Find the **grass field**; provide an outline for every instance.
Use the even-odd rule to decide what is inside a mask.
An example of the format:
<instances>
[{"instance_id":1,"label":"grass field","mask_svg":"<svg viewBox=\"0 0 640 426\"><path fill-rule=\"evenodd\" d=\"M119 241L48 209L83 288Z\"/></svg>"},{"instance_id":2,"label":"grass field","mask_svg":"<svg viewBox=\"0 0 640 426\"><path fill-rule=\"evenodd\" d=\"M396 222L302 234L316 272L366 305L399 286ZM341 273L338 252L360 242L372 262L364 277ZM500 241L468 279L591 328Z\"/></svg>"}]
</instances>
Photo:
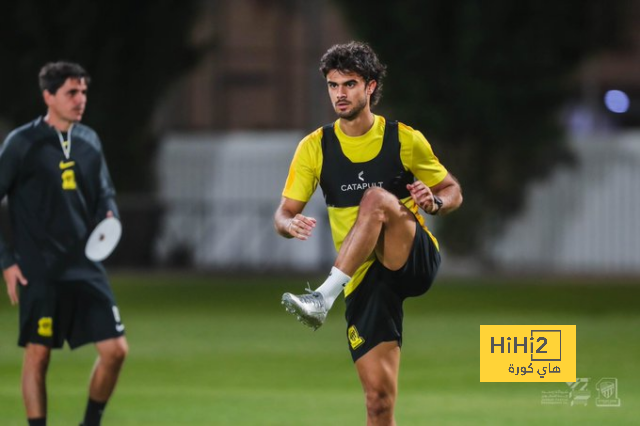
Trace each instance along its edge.
<instances>
[{"instance_id":1,"label":"grass field","mask_svg":"<svg viewBox=\"0 0 640 426\"><path fill-rule=\"evenodd\" d=\"M636 425L640 416L640 308L640 286L604 281L584 283L560 281L460 280L440 279L426 296L406 302L404 346L396 417L399 425ZM131 351L116 394L106 411L104 426L216 425L362 425L365 418L362 392L346 347L343 301L337 303L325 326L315 333L298 324L278 303L284 290L302 290L305 280L280 280L272 278L223 278L170 275L117 275L111 277L127 329ZM480 324L577 324L577 376L591 378L592 397L587 406L542 405L542 392L569 389L565 383L479 383L479 328ZM78 425L85 406L88 377L95 355L92 347L54 352L49 376L49 426ZM5 298L0 306L0 426L25 425L19 385L22 351L16 347L17 312ZM621 408L595 407L595 382L603 377L617 377Z\"/></svg>"}]
</instances>

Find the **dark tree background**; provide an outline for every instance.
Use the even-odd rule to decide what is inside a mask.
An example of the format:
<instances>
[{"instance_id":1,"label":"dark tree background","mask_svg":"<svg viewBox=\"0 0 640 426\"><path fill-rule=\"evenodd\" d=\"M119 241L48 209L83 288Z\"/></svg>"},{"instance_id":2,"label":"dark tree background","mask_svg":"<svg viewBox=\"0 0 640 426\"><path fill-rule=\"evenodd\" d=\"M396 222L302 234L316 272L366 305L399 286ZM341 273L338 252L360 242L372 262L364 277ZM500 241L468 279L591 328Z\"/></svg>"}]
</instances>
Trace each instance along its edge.
<instances>
[{"instance_id":1,"label":"dark tree background","mask_svg":"<svg viewBox=\"0 0 640 426\"><path fill-rule=\"evenodd\" d=\"M610 46L621 38L621 18L627 5L626 1L596 0L566 0L554 2L534 0L457 0L407 0L395 2L388 7L378 7L365 0L337 0L359 38L371 44L389 68L381 107L393 111L393 117L423 131L442 161L461 182L465 201L462 209L443 220L441 233L448 248L460 253L478 253L483 237L501 230L495 226L516 213L522 206L526 187L534 180L546 176L557 165L571 161L571 154L564 141L558 114L571 95L573 74L582 61L602 48Z\"/></svg>"},{"instance_id":2,"label":"dark tree background","mask_svg":"<svg viewBox=\"0 0 640 426\"><path fill-rule=\"evenodd\" d=\"M155 183L153 170L154 158L158 137L153 131L152 120L159 101L179 78L193 67L211 45L208 41L198 46L193 42L192 31L200 2L196 0L122 0L100 1L72 0L21 0L0 2L0 82L0 119L11 128L25 123L46 112L36 78L40 68L48 61L66 60L81 63L93 78L89 88L88 107L83 121L96 130L103 142L104 150L119 197L121 214L125 230L121 244L107 262L113 265L149 265L153 263L153 246L162 211L154 202L152 196ZM124 193L135 194L135 202L122 202ZM147 194L142 201L140 194Z\"/></svg>"}]
</instances>

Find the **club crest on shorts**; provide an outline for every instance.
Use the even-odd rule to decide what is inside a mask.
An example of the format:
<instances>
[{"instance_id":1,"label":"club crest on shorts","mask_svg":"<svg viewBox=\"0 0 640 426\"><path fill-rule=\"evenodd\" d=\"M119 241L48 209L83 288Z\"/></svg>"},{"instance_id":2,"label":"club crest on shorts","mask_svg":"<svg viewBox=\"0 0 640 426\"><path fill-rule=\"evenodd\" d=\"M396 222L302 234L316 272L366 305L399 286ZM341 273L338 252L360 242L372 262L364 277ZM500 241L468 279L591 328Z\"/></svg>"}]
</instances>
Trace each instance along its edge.
<instances>
[{"instance_id":1,"label":"club crest on shorts","mask_svg":"<svg viewBox=\"0 0 640 426\"><path fill-rule=\"evenodd\" d=\"M351 348L354 350L361 346L365 341L365 339L359 335L357 328L353 325L348 328L348 337Z\"/></svg>"},{"instance_id":2,"label":"club crest on shorts","mask_svg":"<svg viewBox=\"0 0 640 426\"><path fill-rule=\"evenodd\" d=\"M43 317L39 319L38 324L38 328L37 332L40 336L45 337L52 337L53 332L52 331L52 318L50 317Z\"/></svg>"}]
</instances>

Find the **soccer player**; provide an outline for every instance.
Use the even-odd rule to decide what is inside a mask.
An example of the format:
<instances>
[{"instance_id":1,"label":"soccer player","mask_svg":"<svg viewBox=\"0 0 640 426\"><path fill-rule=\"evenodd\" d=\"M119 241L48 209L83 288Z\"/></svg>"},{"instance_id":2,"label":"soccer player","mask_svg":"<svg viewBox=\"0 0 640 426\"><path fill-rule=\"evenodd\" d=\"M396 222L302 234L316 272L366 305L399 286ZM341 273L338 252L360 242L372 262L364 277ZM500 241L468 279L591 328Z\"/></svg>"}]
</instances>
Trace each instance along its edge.
<instances>
[{"instance_id":1,"label":"soccer player","mask_svg":"<svg viewBox=\"0 0 640 426\"><path fill-rule=\"evenodd\" d=\"M331 47L322 57L320 69L326 79L329 96L338 118L335 122L318 129L301 140L292 161L282 198L274 218L276 231L284 237L305 240L311 237L317 220L301 213L319 183L327 205L333 239L338 255L330 274L321 286L305 295L283 294L282 304L304 324L316 329L322 325L330 308L340 293L344 292L346 299L347 340L366 398L368 425L393 425L402 339L403 299L420 295L429 289L440 264L438 242L428 230L418 208L432 215L445 215L458 208L462 202L461 188L455 178L441 165L424 136L409 126L372 113L371 108L379 100L386 68L367 44L351 42Z\"/></svg>"},{"instance_id":2,"label":"soccer player","mask_svg":"<svg viewBox=\"0 0 640 426\"><path fill-rule=\"evenodd\" d=\"M128 349L118 309L103 266L88 259L84 253L84 246L93 227L106 217L118 217L118 210L114 199L115 193L97 134L90 128L79 123L85 110L89 77L82 67L75 63L58 62L46 64L40 71L39 82L47 109L46 115L16 129L8 135L0 152L0 200L7 194L14 245L10 248L0 236L0 262L10 301L14 305L19 302L19 345L24 348L22 390L29 426L46 425L47 406L46 377L52 349L62 348L65 339L72 349L91 342L95 344L98 355L90 380L88 401L83 426L99 426L103 411L114 389Z\"/></svg>"}]
</instances>

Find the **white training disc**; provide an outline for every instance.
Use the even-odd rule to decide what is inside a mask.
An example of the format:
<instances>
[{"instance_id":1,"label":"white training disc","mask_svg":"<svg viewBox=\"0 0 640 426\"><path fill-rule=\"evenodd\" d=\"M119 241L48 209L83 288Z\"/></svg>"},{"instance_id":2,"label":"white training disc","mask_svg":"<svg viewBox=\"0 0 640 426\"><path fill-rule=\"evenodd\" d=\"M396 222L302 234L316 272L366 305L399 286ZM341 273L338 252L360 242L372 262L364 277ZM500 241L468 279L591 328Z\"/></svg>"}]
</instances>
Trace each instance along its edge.
<instances>
[{"instance_id":1,"label":"white training disc","mask_svg":"<svg viewBox=\"0 0 640 426\"><path fill-rule=\"evenodd\" d=\"M122 228L121 223L116 217L109 217L100 222L92 232L87 242L85 249L85 254L87 258L93 261L101 261L105 259L111 254L118 244L122 233Z\"/></svg>"}]
</instances>

